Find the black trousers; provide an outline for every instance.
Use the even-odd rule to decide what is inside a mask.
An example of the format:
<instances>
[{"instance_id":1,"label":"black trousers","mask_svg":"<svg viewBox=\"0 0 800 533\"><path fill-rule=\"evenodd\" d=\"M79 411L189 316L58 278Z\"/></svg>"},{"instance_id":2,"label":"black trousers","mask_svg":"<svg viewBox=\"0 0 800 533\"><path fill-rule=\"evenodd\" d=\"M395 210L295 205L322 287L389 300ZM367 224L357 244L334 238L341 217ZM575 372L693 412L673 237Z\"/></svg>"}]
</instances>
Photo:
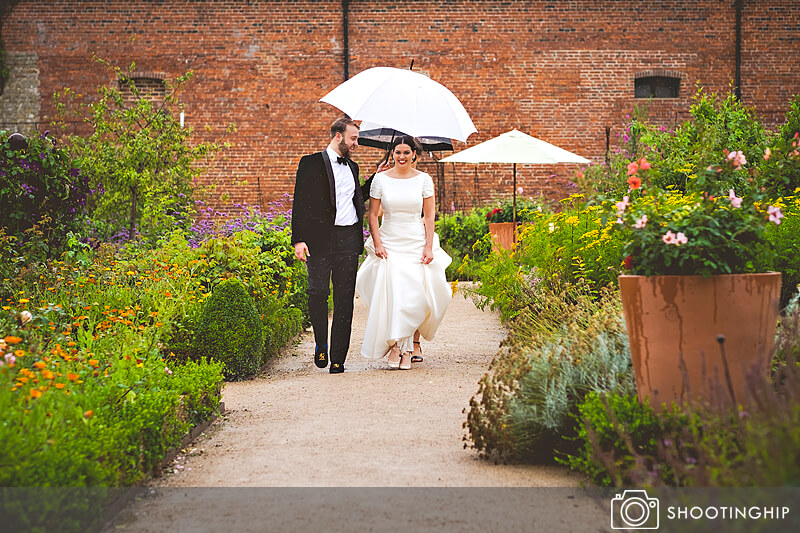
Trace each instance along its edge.
<instances>
[{"instance_id":1,"label":"black trousers","mask_svg":"<svg viewBox=\"0 0 800 533\"><path fill-rule=\"evenodd\" d=\"M355 293L355 283L359 257L363 244L363 236L361 222L351 226L335 226L333 240L324 251L312 251L307 260L308 278L309 313L317 346L327 345L331 363L344 363L349 349ZM327 304L331 283L333 287L333 320L328 344L328 308Z\"/></svg>"}]
</instances>

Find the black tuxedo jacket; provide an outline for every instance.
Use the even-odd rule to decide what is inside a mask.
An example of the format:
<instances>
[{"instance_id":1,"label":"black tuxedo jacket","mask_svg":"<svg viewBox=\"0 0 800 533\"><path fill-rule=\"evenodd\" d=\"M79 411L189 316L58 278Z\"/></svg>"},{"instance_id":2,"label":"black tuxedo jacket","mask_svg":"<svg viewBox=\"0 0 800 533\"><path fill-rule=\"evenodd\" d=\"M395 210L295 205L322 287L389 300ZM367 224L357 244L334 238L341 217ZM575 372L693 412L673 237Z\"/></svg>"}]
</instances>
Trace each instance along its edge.
<instances>
[{"instance_id":1,"label":"black tuxedo jacket","mask_svg":"<svg viewBox=\"0 0 800 533\"><path fill-rule=\"evenodd\" d=\"M335 183L330 159L326 151L303 156L298 166L293 200L291 225L293 245L300 242L306 243L312 256L318 252L324 253L329 250L329 244L333 242L333 231L336 212ZM365 213L365 202L369 197L369 189L371 185L371 178L361 187L358 180L359 168L356 163L348 159L347 163L350 167L355 181L355 192L352 198L360 224Z\"/></svg>"}]
</instances>

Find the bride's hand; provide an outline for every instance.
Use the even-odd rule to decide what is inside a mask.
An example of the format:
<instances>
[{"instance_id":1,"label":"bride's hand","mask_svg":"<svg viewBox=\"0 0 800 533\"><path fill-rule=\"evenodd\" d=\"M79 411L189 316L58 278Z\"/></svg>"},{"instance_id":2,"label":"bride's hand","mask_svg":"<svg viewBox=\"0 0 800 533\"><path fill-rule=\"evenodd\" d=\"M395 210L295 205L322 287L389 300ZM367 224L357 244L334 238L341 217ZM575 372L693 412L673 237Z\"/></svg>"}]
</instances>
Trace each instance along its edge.
<instances>
[{"instance_id":1,"label":"bride's hand","mask_svg":"<svg viewBox=\"0 0 800 533\"><path fill-rule=\"evenodd\" d=\"M425 249L423 253L422 260L421 262L424 264L430 264L434 258L432 251L433 250Z\"/></svg>"},{"instance_id":2,"label":"bride's hand","mask_svg":"<svg viewBox=\"0 0 800 533\"><path fill-rule=\"evenodd\" d=\"M387 253L385 249L382 244L379 244L375 245L375 255L380 258L382 259L386 259L387 257Z\"/></svg>"}]
</instances>

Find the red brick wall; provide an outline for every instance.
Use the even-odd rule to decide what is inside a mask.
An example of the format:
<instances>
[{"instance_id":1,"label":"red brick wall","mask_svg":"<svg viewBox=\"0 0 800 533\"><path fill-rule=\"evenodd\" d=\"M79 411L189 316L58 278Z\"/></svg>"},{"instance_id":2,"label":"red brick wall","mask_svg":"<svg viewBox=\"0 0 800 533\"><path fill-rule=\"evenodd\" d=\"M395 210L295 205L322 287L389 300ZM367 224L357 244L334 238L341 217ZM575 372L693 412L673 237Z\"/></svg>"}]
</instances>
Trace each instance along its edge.
<instances>
[{"instance_id":1,"label":"red brick wall","mask_svg":"<svg viewBox=\"0 0 800 533\"><path fill-rule=\"evenodd\" d=\"M603 159L608 127L613 141L633 105L634 75L645 71L668 70L682 74L680 98L650 103L650 114L669 127L686 117L696 83L712 91L726 92L735 72L735 1L630 1L351 1L349 11L350 76L377 64L407 68L413 58L415 68L449 87L461 99L480 131L469 139L469 146L514 128L590 158ZM328 140L327 129L339 112L317 100L343 80L342 1L66 1L22 0L2 29L7 50L39 54L42 122L53 116L51 93L67 85L88 96L100 84L112 82L106 71L91 61L92 53L123 66L135 60L138 70L162 72L173 77L193 68L197 75L184 94L186 121L203 138L220 138L228 122L236 122L239 131L229 139L236 145L217 161L204 180L217 186L216 206L245 201L251 203L267 201L292 190L296 165L302 154L323 148ZM743 22L742 99L770 124L782 120L790 95L800 93L800 78L795 71L800 44L800 3L787 0L745 0ZM478 167L446 165L442 181L443 208L466 205L511 192L511 166ZM561 196L574 167L518 167L518 181L527 195ZM360 148L357 158L364 168L380 158L374 149Z\"/></svg>"}]
</instances>

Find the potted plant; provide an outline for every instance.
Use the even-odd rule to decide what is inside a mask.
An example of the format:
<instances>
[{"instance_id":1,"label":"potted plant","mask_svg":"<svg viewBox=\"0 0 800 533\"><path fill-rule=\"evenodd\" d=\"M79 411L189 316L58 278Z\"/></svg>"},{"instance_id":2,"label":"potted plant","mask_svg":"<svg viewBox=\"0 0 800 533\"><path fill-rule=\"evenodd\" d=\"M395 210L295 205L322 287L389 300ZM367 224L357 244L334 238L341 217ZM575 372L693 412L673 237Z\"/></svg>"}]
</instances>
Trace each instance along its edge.
<instances>
[{"instance_id":1,"label":"potted plant","mask_svg":"<svg viewBox=\"0 0 800 533\"><path fill-rule=\"evenodd\" d=\"M769 271L771 266L770 250L762 237L767 224L779 224L783 215L779 208L766 202L762 191L746 171L746 160L741 151L725 151L707 169L692 176L692 183L685 193L672 189L642 188L642 180L646 180L650 164L644 157L628 165L629 193L613 205L619 227L629 235L624 251L624 266L629 274L619 276L619 281L639 398L656 403L702 399L710 402L742 404L748 400L747 381L752 372L766 377L773 348L782 274Z\"/></svg>"},{"instance_id":2,"label":"potted plant","mask_svg":"<svg viewBox=\"0 0 800 533\"><path fill-rule=\"evenodd\" d=\"M532 201L518 201L515 206L512 202L506 201L486 213L486 217L489 227L489 233L493 236L494 248L499 247L510 251L516 241L516 230L520 224L531 220L534 211L542 212L541 206ZM524 190L520 187L517 191L521 194Z\"/></svg>"}]
</instances>

